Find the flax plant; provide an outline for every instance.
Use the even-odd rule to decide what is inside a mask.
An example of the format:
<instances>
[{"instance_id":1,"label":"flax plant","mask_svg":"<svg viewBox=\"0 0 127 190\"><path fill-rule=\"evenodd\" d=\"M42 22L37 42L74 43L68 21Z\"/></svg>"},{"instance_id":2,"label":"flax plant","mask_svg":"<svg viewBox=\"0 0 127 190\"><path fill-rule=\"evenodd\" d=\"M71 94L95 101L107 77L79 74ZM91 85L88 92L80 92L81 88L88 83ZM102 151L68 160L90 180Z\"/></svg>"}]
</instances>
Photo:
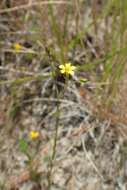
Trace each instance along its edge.
<instances>
[{"instance_id":1,"label":"flax plant","mask_svg":"<svg viewBox=\"0 0 127 190\"><path fill-rule=\"evenodd\" d=\"M70 76L74 75L74 73L76 69L77 68L70 63L67 63L59 65L59 71L62 76L63 74L63 76L65 79L64 89L61 92L58 88L57 83L55 83L56 92L56 96L57 100L56 105L55 122L55 129L54 140L53 144L52 153L50 159L50 167L49 169L47 179L48 177L48 189L52 188L51 187L52 181L52 172L54 164L56 153L57 146L58 134L59 125L60 113L60 103L59 99L63 97L68 85L68 81Z\"/></svg>"}]
</instances>

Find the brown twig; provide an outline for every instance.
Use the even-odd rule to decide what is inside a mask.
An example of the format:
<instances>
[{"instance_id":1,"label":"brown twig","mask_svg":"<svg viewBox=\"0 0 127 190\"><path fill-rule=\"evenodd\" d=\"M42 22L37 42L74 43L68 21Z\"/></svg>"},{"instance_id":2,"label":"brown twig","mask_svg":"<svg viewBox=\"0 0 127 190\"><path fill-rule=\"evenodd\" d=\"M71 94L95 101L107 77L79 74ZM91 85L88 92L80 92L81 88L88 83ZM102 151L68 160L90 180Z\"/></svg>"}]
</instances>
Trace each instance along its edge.
<instances>
[{"instance_id":1,"label":"brown twig","mask_svg":"<svg viewBox=\"0 0 127 190\"><path fill-rule=\"evenodd\" d=\"M27 9L32 7L45 5L52 4L59 4L57 5L62 4L73 4L71 2L63 1L42 1L38 2L34 2L30 4L28 3L29 4L24 4L19 6L11 7L13 8L2 9L0 10L0 14L12 12L19 10Z\"/></svg>"}]
</instances>

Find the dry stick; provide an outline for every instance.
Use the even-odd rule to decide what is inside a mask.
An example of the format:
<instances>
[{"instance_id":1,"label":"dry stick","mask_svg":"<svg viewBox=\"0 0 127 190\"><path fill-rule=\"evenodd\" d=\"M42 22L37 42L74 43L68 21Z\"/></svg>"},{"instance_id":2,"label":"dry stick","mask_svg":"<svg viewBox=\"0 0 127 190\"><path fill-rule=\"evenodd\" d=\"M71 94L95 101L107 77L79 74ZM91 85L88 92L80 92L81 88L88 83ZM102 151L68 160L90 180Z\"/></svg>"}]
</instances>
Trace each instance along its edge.
<instances>
[{"instance_id":1,"label":"dry stick","mask_svg":"<svg viewBox=\"0 0 127 190\"><path fill-rule=\"evenodd\" d=\"M84 152L86 157L90 162L92 166L98 175L101 179L102 180L104 181L104 177L103 176L100 172L91 158L87 151L85 146L84 137L82 137L82 143Z\"/></svg>"},{"instance_id":2,"label":"dry stick","mask_svg":"<svg viewBox=\"0 0 127 190\"><path fill-rule=\"evenodd\" d=\"M98 30L97 23L97 19L96 21L97 17L97 0L93 0L92 3L92 11L91 9L92 13L93 20L94 26L94 28L96 36L97 37Z\"/></svg>"},{"instance_id":3,"label":"dry stick","mask_svg":"<svg viewBox=\"0 0 127 190\"><path fill-rule=\"evenodd\" d=\"M26 54L30 54L28 53L35 55L39 55L39 53L31 49L31 50L26 48L22 48L24 49L18 51L17 53L16 50L12 49L4 49L3 48L2 53L10 52L8 53L13 53L22 54L20 53Z\"/></svg>"},{"instance_id":4,"label":"dry stick","mask_svg":"<svg viewBox=\"0 0 127 190\"><path fill-rule=\"evenodd\" d=\"M76 34L80 33L79 32L79 17L80 13L78 1L76 0L75 1L74 3L75 7L74 7L76 11L75 10L75 15L76 29Z\"/></svg>"},{"instance_id":5,"label":"dry stick","mask_svg":"<svg viewBox=\"0 0 127 190\"><path fill-rule=\"evenodd\" d=\"M12 68L8 68L3 66L0 66L0 70L7 71L19 74L29 75L32 76L36 74L33 72L26 71L18 70ZM37 75L41 75L41 73L36 73Z\"/></svg>"},{"instance_id":6,"label":"dry stick","mask_svg":"<svg viewBox=\"0 0 127 190\"><path fill-rule=\"evenodd\" d=\"M3 9L0 10L0 14L5 13L13 12L19 10L26 9L36 6L40 5L39 6L43 5L54 4L59 4L57 5L64 4L71 4L69 5L73 4L71 2L63 1L41 1L39 2L34 2L30 4L28 3L29 4L25 4L18 6L13 7L11 8L5 9L1 10Z\"/></svg>"},{"instance_id":7,"label":"dry stick","mask_svg":"<svg viewBox=\"0 0 127 190\"><path fill-rule=\"evenodd\" d=\"M31 10L29 9L28 9L25 16L25 22L28 22L27 21L30 16L30 14ZM28 0L28 5L31 6L32 2L32 0ZM27 25L26 23L24 24Z\"/></svg>"},{"instance_id":8,"label":"dry stick","mask_svg":"<svg viewBox=\"0 0 127 190\"><path fill-rule=\"evenodd\" d=\"M44 79L49 77L49 75L34 75L36 76L32 76L20 78L12 80L8 80L0 81L0 85L10 84L11 85L18 85L23 84L23 83L32 81L37 80L42 80L44 77Z\"/></svg>"}]
</instances>

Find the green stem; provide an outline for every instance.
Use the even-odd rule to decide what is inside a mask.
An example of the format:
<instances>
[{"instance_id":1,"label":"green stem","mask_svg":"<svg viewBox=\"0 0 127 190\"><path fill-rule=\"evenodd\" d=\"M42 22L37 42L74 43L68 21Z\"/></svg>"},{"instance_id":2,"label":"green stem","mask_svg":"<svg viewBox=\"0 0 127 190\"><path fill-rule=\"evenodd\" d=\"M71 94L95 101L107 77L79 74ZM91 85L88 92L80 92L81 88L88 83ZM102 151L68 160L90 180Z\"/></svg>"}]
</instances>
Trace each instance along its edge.
<instances>
[{"instance_id":1,"label":"green stem","mask_svg":"<svg viewBox=\"0 0 127 190\"><path fill-rule=\"evenodd\" d=\"M52 182L52 172L54 164L54 162L56 154L57 143L58 137L59 122L60 116L60 101L59 101L61 97L62 96L63 96L65 91L67 88L68 82L68 78L66 78L65 85L63 91L61 91L61 94L57 88L57 83L56 86L56 94L57 100L56 115L55 130L55 134L54 138L53 149L50 162L50 168L48 174L48 190L50 190Z\"/></svg>"},{"instance_id":2,"label":"green stem","mask_svg":"<svg viewBox=\"0 0 127 190\"><path fill-rule=\"evenodd\" d=\"M60 105L59 98L60 100L60 95L58 91L59 90L56 90L57 96L56 94L57 98L57 102L56 113L56 118L55 129L55 133L53 147L53 151L51 156L50 165L50 169L48 173L48 190L50 190L52 181L51 179L52 175L52 170L54 165L54 161L56 154L57 141L58 137L58 130L59 124L60 110Z\"/></svg>"}]
</instances>

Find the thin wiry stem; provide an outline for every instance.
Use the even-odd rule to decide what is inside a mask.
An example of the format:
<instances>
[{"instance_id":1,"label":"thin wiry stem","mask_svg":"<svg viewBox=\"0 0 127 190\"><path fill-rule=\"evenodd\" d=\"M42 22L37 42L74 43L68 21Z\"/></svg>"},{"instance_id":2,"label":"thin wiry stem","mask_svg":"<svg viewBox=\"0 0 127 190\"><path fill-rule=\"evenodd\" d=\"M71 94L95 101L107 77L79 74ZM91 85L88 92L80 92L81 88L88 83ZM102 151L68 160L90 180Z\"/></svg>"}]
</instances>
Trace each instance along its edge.
<instances>
[{"instance_id":1,"label":"thin wiry stem","mask_svg":"<svg viewBox=\"0 0 127 190\"><path fill-rule=\"evenodd\" d=\"M57 101L56 118L55 129L55 133L53 147L53 151L51 156L50 165L50 169L48 175L48 189L50 189L52 181L51 179L52 175L52 170L54 165L54 161L56 153L56 149L58 136L58 129L59 125L60 111L60 104L59 97L60 99L59 94L59 93L57 89L56 90Z\"/></svg>"},{"instance_id":2,"label":"thin wiry stem","mask_svg":"<svg viewBox=\"0 0 127 190\"><path fill-rule=\"evenodd\" d=\"M52 172L54 164L54 162L56 154L57 143L58 137L59 122L60 116L60 105L61 101L60 103L60 98L63 96L65 91L66 91L68 83L68 79L67 78L65 82L64 89L60 92L58 89L57 84L55 84L56 86L56 94L57 102L55 116L56 116L55 129L54 141L53 146L51 158L50 163L50 168L48 174L48 190L50 190L52 182Z\"/></svg>"}]
</instances>

